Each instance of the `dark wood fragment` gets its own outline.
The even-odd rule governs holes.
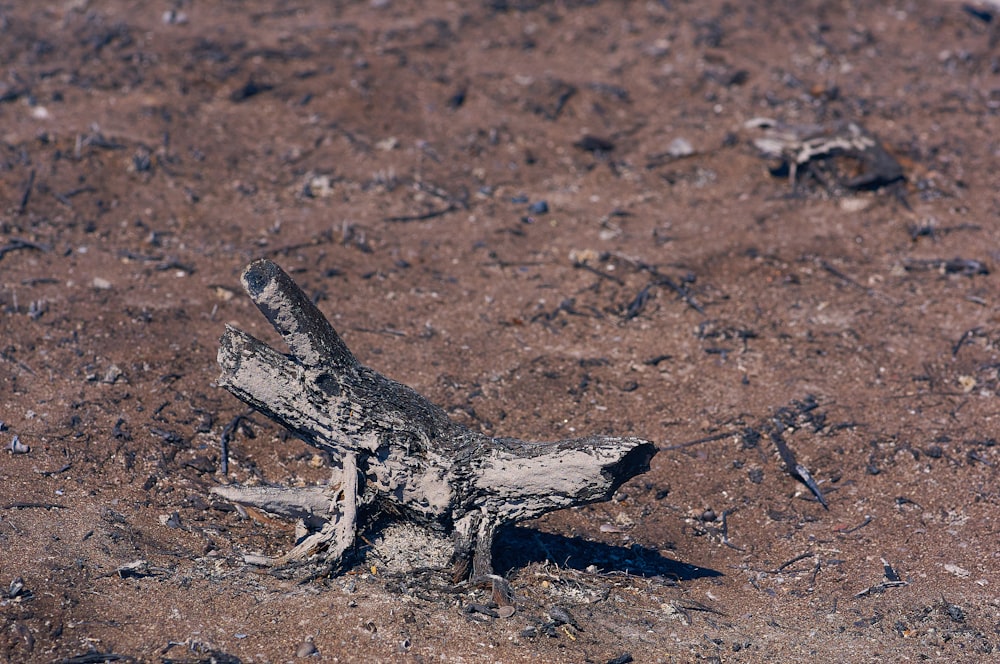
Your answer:
[[[596,153],[606,153],[611,151],[615,148],[615,144],[609,139],[591,135],[584,135],[582,138],[573,144],[577,148],[584,151]]]
[[[789,473],[801,480],[810,490],[824,508],[828,510],[829,506],[822,492],[806,467],[798,463],[794,454],[785,442],[779,430],[775,429],[770,432],[771,439],[777,450]],[[781,423],[776,423],[779,427]]]
[[[423,221],[446,215],[462,208],[455,204],[451,204],[440,209],[427,212],[409,215],[392,216],[383,218],[383,221],[390,222],[402,222]]]
[[[12,251],[27,249],[43,252],[47,252],[49,250],[46,246],[18,238],[12,238],[7,245],[0,246],[0,258]]]
[[[66,509],[65,505],[51,503],[29,502],[14,502],[3,506],[2,509],[31,509],[33,508],[49,510],[56,509]]]
[[[33,188],[36,176],[36,171],[32,169],[29,174],[28,180],[24,188],[17,210],[17,214],[20,215],[24,213],[27,207]]]
[[[837,534],[843,535],[850,534],[859,530],[867,526],[873,521],[873,517],[867,514],[864,519],[859,525],[847,528],[844,528],[836,530]]]

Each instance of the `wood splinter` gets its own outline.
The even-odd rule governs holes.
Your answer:
[[[360,364],[322,313],[279,266],[264,258],[249,265],[241,276],[243,285],[255,304],[281,335],[292,354],[284,355],[244,332],[229,326],[221,339],[218,361],[223,371],[218,383],[242,400],[288,428],[309,444],[329,453],[339,465],[327,486],[301,488],[224,486],[212,491],[231,501],[303,523],[308,530],[291,551],[276,559],[248,555],[250,563],[276,565],[321,555],[331,564],[337,565],[354,542],[358,527],[386,514],[451,537],[454,547],[451,563],[454,581],[493,576],[492,546],[499,527],[560,509],[608,499],[622,483],[647,470],[657,447],[648,441],[631,437],[591,437],[543,443],[488,437],[451,420],[444,411],[410,388]]]

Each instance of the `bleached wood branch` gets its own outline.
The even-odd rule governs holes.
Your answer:
[[[316,447],[327,451],[341,464],[327,488],[245,488],[230,486],[214,490],[229,500],[312,523],[315,531],[276,563],[307,556],[324,548],[329,560],[337,563],[353,542],[359,521],[377,512],[395,514],[400,518],[440,532],[450,533],[454,541],[453,570],[455,579],[492,574],[492,545],[498,527],[571,506],[608,499],[621,484],[647,469],[656,449],[652,442],[630,437],[590,437],[547,443],[532,443],[509,438],[490,438],[452,421],[443,410],[409,388],[359,363],[321,312],[282,269],[269,260],[258,260],[246,268],[241,280],[251,298],[284,339],[292,354],[285,356],[242,331],[229,326],[221,340],[218,360],[222,370],[219,384]]]

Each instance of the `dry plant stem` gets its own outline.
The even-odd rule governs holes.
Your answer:
[[[223,371],[218,383],[242,400],[289,428],[306,442],[331,454],[342,467],[327,488],[253,488],[223,487],[214,491],[230,500],[303,521],[315,530],[292,550],[272,563],[304,558],[325,547],[327,560],[336,564],[353,543],[359,522],[376,513],[388,514],[451,535],[454,541],[454,577],[492,575],[492,545],[498,527],[562,508],[608,499],[623,482],[646,470],[657,448],[649,441],[626,437],[592,437],[548,443],[491,438],[451,421],[444,411],[411,389],[360,364],[322,314],[286,273],[270,260],[258,260],[246,269],[241,280],[252,300],[282,336],[292,353],[287,357],[240,330],[229,327],[221,340],[218,360]]]

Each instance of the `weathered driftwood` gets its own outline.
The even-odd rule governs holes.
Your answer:
[[[902,167],[875,136],[856,123],[850,122],[827,127],[815,125],[788,125],[769,118],[753,118],[745,123],[746,128],[763,130],[763,135],[753,140],[754,144],[766,157],[779,160],[782,166],[777,171],[787,170],[793,189],[799,186],[800,175],[811,174],[828,189],[840,188],[852,191],[871,190],[899,182],[905,178]],[[845,158],[850,169],[838,168],[833,163],[839,158]]]
[[[492,575],[492,546],[497,527],[563,508],[608,499],[623,482],[647,470],[656,447],[638,438],[592,437],[549,443],[533,443],[507,438],[491,438],[451,421],[445,412],[408,387],[390,379],[359,363],[321,312],[278,265],[265,259],[250,264],[242,276],[243,285],[260,310],[281,334],[292,354],[285,356],[237,328],[227,327],[217,358],[223,370],[218,384],[289,429],[308,443],[329,453],[340,464],[328,486],[305,488],[227,486],[213,490],[229,500],[303,522],[311,531],[288,554],[277,559],[256,558],[255,562],[275,564],[323,553],[328,561],[337,563],[353,543],[357,526],[381,513],[450,535],[454,541],[453,577]]]

